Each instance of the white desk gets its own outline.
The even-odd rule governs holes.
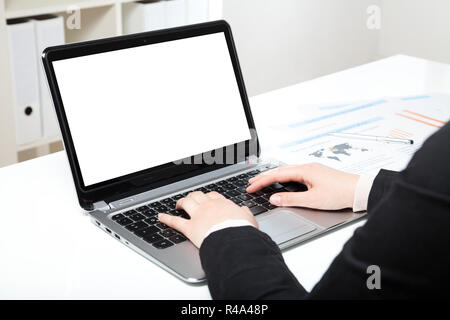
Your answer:
[[[0,169],[0,298],[41,298],[108,299],[112,298],[135,299],[210,299],[207,285],[194,286],[185,284],[129,249],[93,225],[79,207],[65,153],[61,152]],[[322,103],[368,99],[384,96],[397,96],[437,92],[450,93],[450,66],[403,56],[397,56],[254,97],[251,102],[258,128],[262,130],[270,120],[258,117],[258,109],[275,108],[281,113],[283,105],[292,104]],[[356,227],[364,222],[360,222],[326,236],[290,250],[284,253],[287,264],[308,290],[317,282]]]

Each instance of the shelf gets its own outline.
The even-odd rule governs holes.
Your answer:
[[[18,145],[17,147],[17,151],[19,152],[39,147],[61,141],[61,138],[59,137],[51,137],[47,138],[43,138],[34,142],[22,145]]]
[[[5,0],[5,13],[6,19],[20,18],[24,17],[65,12],[71,6],[75,6],[81,9],[87,9],[105,6],[111,6],[115,4],[122,3],[132,2],[136,0]]]

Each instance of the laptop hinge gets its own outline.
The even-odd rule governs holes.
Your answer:
[[[99,201],[93,204],[93,211],[109,211],[111,208],[111,206],[104,201]]]
[[[199,184],[203,184],[212,179],[214,180],[223,176],[235,173],[244,169],[248,169],[259,164],[258,158],[254,156],[250,156],[244,161],[239,163],[234,166],[224,168],[216,170],[213,175],[209,173],[204,174],[174,183],[155,189],[144,192],[108,203],[102,201],[106,208],[107,209],[102,211],[119,209],[132,206],[141,203],[163,196],[167,194],[176,192],[180,190],[187,189]]]

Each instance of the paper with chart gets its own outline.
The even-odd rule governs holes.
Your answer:
[[[376,173],[381,168],[396,170],[401,170],[406,166],[413,154],[429,136],[444,125],[450,118],[450,95],[434,94],[410,97],[394,98],[384,98],[373,101],[369,101],[323,106],[305,106],[291,107],[287,110],[282,110],[289,116],[282,118],[291,120],[276,122],[267,130],[259,134],[264,146],[270,146],[266,153],[287,163],[298,163],[319,162],[329,166],[350,172],[359,173]],[[408,145],[335,137],[327,134],[333,132],[341,132],[414,139],[414,145]]]

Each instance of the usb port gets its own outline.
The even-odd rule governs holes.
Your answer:
[[[106,231],[111,234],[112,233],[110,229],[106,228],[105,229]]]
[[[115,237],[120,240],[120,236],[116,234],[114,234]]]

